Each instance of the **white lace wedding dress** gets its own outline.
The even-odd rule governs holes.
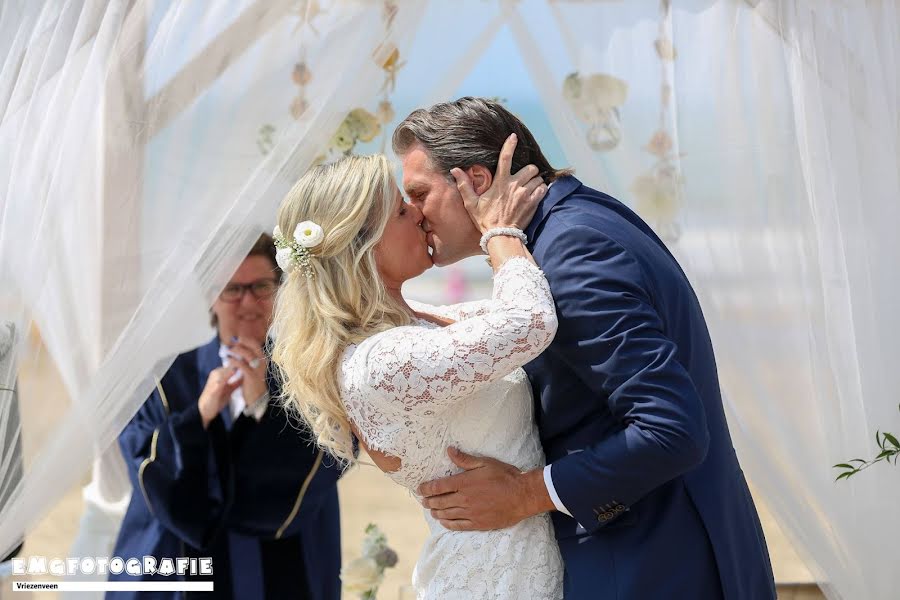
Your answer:
[[[445,453],[450,445],[472,454],[494,457],[526,471],[545,464],[534,420],[531,389],[522,366],[547,348],[556,331],[556,314],[547,281],[540,270],[524,258],[512,258],[495,273],[492,300],[444,307],[415,305],[417,311],[443,317],[456,322],[444,328],[423,319],[409,326],[393,328],[348,348],[341,365],[342,397],[350,418],[370,448],[402,459],[400,469],[387,475],[414,493],[420,483],[459,472]],[[486,532],[454,532],[445,529],[425,511],[431,534],[420,555],[412,581],[419,598],[447,600],[506,599],[562,599],[563,567],[548,514],[532,517],[506,529]]]

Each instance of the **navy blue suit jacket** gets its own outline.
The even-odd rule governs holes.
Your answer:
[[[555,511],[552,516],[566,568],[566,599],[718,598],[775,598],[773,575],[761,526],[732,444],[723,409],[712,345],[697,297],[675,259],[648,226],[622,203],[568,176],[554,182],[527,231],[531,251],[548,278],[558,311],[559,331],[548,350],[526,366],[535,394],[539,429],[557,494],[574,519]]]
[[[202,598],[291,598],[321,600],[340,600],[340,524],[336,482],[342,470],[309,441],[310,434],[299,431],[272,399],[260,421],[242,414],[226,425],[222,417],[227,407],[204,430],[197,403],[211,370],[222,366],[217,338],[208,344],[178,356],[153,393],[122,432],[119,441],[134,488],[133,494],[119,533],[114,555],[125,559],[147,555],[158,557],[213,557],[214,593],[196,593]],[[114,592],[107,598],[176,598],[182,594]],[[273,376],[269,376],[269,393],[274,400],[280,391]],[[129,575],[110,576],[111,580],[133,581]],[[148,580],[172,580],[178,577],[144,576]],[[187,581],[204,581],[203,577],[188,577]]]

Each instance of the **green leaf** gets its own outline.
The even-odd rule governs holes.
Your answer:
[[[853,459],[849,462],[858,462],[863,464],[867,463],[867,461],[859,458],[855,458],[857,459]]]
[[[845,463],[841,463],[839,464],[833,465],[832,469],[833,468],[851,469],[855,468],[853,467],[849,464]]]
[[[848,478],[853,475],[856,471],[849,471],[841,474],[837,476],[835,481],[838,481],[845,478]]]
[[[890,433],[884,433],[883,435],[885,439],[891,443],[895,448],[900,449],[900,443],[895,436]]]
[[[893,450],[888,449],[883,451],[877,456],[875,460],[880,460],[895,453]]]
[[[881,435],[880,431],[876,431],[876,443],[879,447],[883,448],[882,442],[881,439]]]

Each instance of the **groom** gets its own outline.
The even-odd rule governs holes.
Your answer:
[[[479,253],[479,234],[467,214],[461,198],[482,195],[490,186],[501,146],[511,132],[517,135],[512,172],[534,163],[550,187],[526,230],[529,248],[549,280],[560,322],[556,339],[544,354],[526,366],[536,397],[536,417],[549,467],[526,473],[491,458],[468,456],[452,448],[447,451],[464,473],[421,485],[424,506],[449,530],[482,530],[508,527],[530,516],[550,511],[565,566],[566,599],[775,599],[774,581],[763,532],[728,431],[720,393],[713,350],[699,303],[682,269],[649,227],[627,207],[608,195],[587,187],[569,173],[552,168],[526,126],[497,103],[473,97],[413,111],[398,127],[393,136],[394,150],[402,160],[404,188],[412,203],[422,211],[435,265],[445,265]]]

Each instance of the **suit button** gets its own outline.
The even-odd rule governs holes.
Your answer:
[[[621,505],[619,505],[615,507],[615,513],[621,513],[625,511],[625,507]]]
[[[608,520],[608,514],[604,512],[605,513],[602,513],[598,514],[598,521],[601,522]]]

